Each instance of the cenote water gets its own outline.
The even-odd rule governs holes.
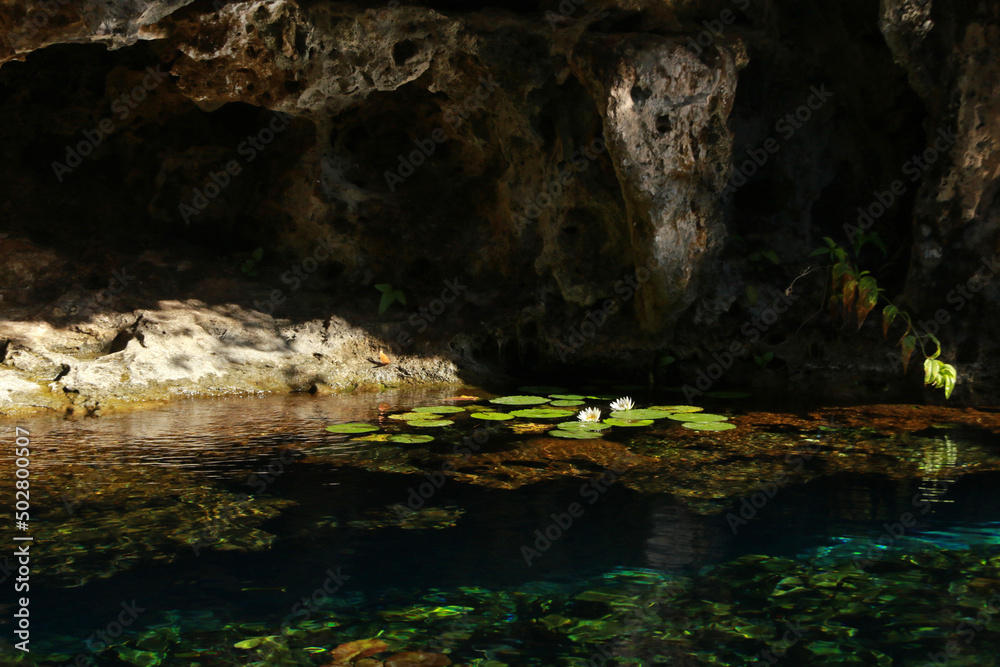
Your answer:
[[[469,387],[416,392],[198,400],[96,418],[17,420],[31,440],[30,655],[14,650],[13,598],[3,594],[3,664],[472,666],[707,665],[1000,665],[1000,415],[997,411],[905,405],[777,408],[727,393],[686,407],[679,394],[607,387],[512,389],[509,400]],[[610,400],[629,394],[642,412],[610,415]],[[9,592],[16,575],[9,539],[0,573]],[[598,407],[607,423],[579,424],[577,410]],[[4,470],[13,470],[12,447],[4,447]],[[12,476],[5,474],[4,498],[13,498]]]

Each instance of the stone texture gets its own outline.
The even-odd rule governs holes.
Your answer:
[[[932,145],[939,127],[955,127],[956,144],[879,222],[878,231],[894,252],[884,263],[884,283],[925,318],[986,251],[996,247],[997,17],[993,6],[904,0],[752,4],[715,0],[518,5],[511,8],[278,1],[69,3],[0,2],[0,156],[8,237],[0,239],[4,394],[85,407],[177,394],[340,388],[359,384],[467,380],[492,364],[518,372],[569,364],[585,372],[612,369],[680,384],[737,341],[750,341],[753,354],[775,352],[777,367],[762,373],[749,355],[727,373],[727,380],[842,394],[860,376],[873,379],[872,397],[899,379],[875,323],[850,339],[802,298],[778,324],[746,331],[793,282],[799,296],[823,291],[822,274],[805,272],[822,235],[839,237],[874,190],[894,180],[909,156]],[[1000,388],[988,370],[998,354],[987,323],[996,321],[994,285],[943,336],[972,399]],[[780,144],[729,197],[726,185],[770,137]],[[379,284],[402,290],[407,301],[379,314]],[[381,369],[365,360],[383,347],[401,361]],[[811,92],[827,85],[833,101],[809,108]],[[656,365],[668,352],[680,360],[673,368]],[[804,109],[809,119],[781,126]],[[773,250],[777,265],[759,258]]]

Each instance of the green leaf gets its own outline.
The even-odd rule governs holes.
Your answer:
[[[354,423],[348,423],[332,425],[326,427],[326,431],[333,433],[350,433],[348,434],[373,432],[378,430],[378,426],[374,426],[364,423],[356,422]]]
[[[772,263],[776,265],[780,264],[780,260],[778,254],[773,250],[767,250],[762,253],[763,257],[769,259]]]
[[[550,399],[546,397],[523,395],[507,396],[497,397],[489,400],[489,403],[505,405],[538,405],[550,402]]]
[[[830,249],[832,249],[836,248],[837,244],[829,237],[823,237],[823,241],[827,244]]]
[[[829,249],[823,248],[818,248],[812,252],[808,257],[813,257],[821,255],[825,255],[830,254]]]
[[[384,314],[389,307],[395,300],[392,293],[386,292],[381,297],[378,311],[379,315]]]
[[[935,353],[929,356],[930,359],[937,359],[941,352],[941,345],[939,340],[932,334],[927,333],[926,337],[930,338],[935,344],[937,349]]]
[[[556,409],[548,408],[527,408],[510,412],[511,415],[522,418],[537,419],[565,418],[574,414],[573,410]]]
[[[698,413],[678,413],[669,416],[669,419],[684,422],[715,422],[728,421],[728,417],[722,415],[700,412]]]
[[[899,311],[897,307],[889,303],[882,311],[883,321],[883,334],[886,339],[888,330],[892,322],[899,313]]]
[[[864,321],[875,306],[877,302],[878,294],[878,288],[876,280],[870,276],[866,276],[861,278],[858,285],[858,298],[856,308],[856,312],[858,323],[858,328],[860,329]]]
[[[392,292],[392,285],[387,283],[377,284],[376,283],[375,288],[384,293]]]
[[[263,246],[255,249],[251,255],[253,260],[258,262],[262,259],[264,252]]]
[[[686,422],[682,424],[682,427],[698,431],[719,431],[735,429],[735,425],[725,422]]]
[[[944,363],[937,359],[933,358],[927,358],[924,363],[925,377],[924,384],[944,389],[946,399],[950,398],[957,380],[957,371],[954,366]]]
[[[612,417],[603,421],[604,424],[613,426],[628,427],[638,427],[651,425],[655,422],[651,419],[631,420]]]
[[[413,434],[397,434],[389,437],[388,441],[396,443],[409,444],[426,443],[434,440],[434,437],[429,435]]]
[[[906,372],[910,358],[915,348],[917,341],[916,337],[912,335],[906,335],[901,342],[902,358],[904,369],[904,373]]]
[[[434,415],[427,414],[428,419],[416,419],[407,421],[406,423],[411,426],[424,428],[437,427],[442,427],[452,425],[455,421],[446,419],[430,419],[430,417],[436,416]]]
[[[507,413],[482,411],[471,413],[470,417],[476,419],[494,421],[501,421],[514,419],[514,416]]]
[[[396,290],[391,293],[393,297],[401,303],[401,304],[406,305],[406,299],[405,295],[402,290]]]

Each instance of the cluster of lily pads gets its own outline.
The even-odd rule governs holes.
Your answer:
[[[594,439],[602,437],[602,432],[612,427],[640,427],[652,425],[657,419],[667,419],[680,422],[683,427],[696,431],[723,431],[735,428],[724,415],[705,413],[701,407],[688,405],[660,405],[637,409],[631,397],[622,397],[568,393],[558,387],[521,387],[525,394],[501,396],[468,406],[448,405],[419,406],[411,411],[388,415],[388,419],[419,429],[452,426],[455,417],[463,413],[474,419],[486,421],[507,421],[519,418],[533,420],[566,420],[557,423],[547,434],[553,437],[576,439]],[[424,443],[434,440],[434,436],[417,433],[376,433],[382,429],[377,425],[361,422],[352,422],[328,426],[326,430],[333,433],[361,435],[353,440],[369,441],[383,441],[407,444]],[[591,405],[596,402],[610,402],[608,416],[602,419],[605,408]],[[516,408],[504,412],[501,407]]]

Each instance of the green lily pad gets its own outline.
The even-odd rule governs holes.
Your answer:
[[[609,414],[613,418],[632,420],[661,419],[669,417],[672,413],[666,411],[654,409],[635,409],[624,411],[614,411]]]
[[[387,416],[390,419],[407,421],[415,419],[425,419],[429,416],[424,412],[417,412],[408,412],[395,414]]]
[[[734,399],[747,398],[751,396],[751,394],[747,392],[731,391],[710,391],[705,394],[706,396],[714,398],[725,399]]]
[[[652,419],[633,420],[623,419],[612,417],[604,420],[604,423],[612,426],[633,427],[647,426],[654,423]]]
[[[582,405],[586,402],[582,400],[554,400],[549,403],[550,406],[557,407],[572,407]]]
[[[465,408],[452,405],[448,405],[444,406],[422,406],[413,408],[413,412],[418,413],[430,413],[439,414],[465,412]]]
[[[378,431],[378,427],[365,423],[355,422],[357,423],[346,423],[327,426],[326,428],[327,432],[345,434],[366,433]]]
[[[560,430],[577,431],[575,430],[588,431],[596,431],[605,430],[611,427],[611,425],[600,422],[576,421],[563,422],[556,425]]]
[[[372,434],[349,439],[352,442],[376,442],[387,441],[392,437],[387,433],[374,433]]]
[[[565,391],[565,388],[553,386],[525,386],[523,387],[518,387],[518,390],[526,393],[527,394],[535,394],[548,395]]]
[[[728,421],[728,417],[721,415],[700,412],[702,413],[686,413],[669,415],[668,418],[676,421],[689,422],[717,422]]]
[[[665,406],[651,406],[647,409],[656,410],[660,410],[672,413],[681,413],[702,412],[703,408],[697,406],[683,405],[667,405]]]
[[[578,430],[570,431],[559,429],[548,431],[548,435],[554,437],[570,439],[595,439],[603,437],[601,433],[594,431],[590,431]]]
[[[423,443],[433,441],[434,437],[429,435],[413,434],[397,434],[387,438],[391,442],[409,444]]]
[[[568,400],[582,400],[586,398],[586,396],[578,394],[550,394],[549,397],[553,399]]]
[[[715,421],[713,422],[686,422],[682,424],[683,427],[694,430],[703,431],[719,431],[735,429],[736,425],[726,422]]]
[[[585,397],[592,400],[607,401],[612,401],[616,400],[620,397],[616,395],[603,395],[597,394],[599,395],[590,395]]]
[[[412,420],[407,423],[410,425],[416,427],[442,427],[454,424],[454,420],[442,419],[423,419],[421,420]]]
[[[545,397],[520,395],[506,396],[490,399],[490,403],[505,405],[538,405],[548,403],[550,399]]]
[[[508,413],[516,417],[527,418],[564,418],[573,413],[573,410],[565,410],[545,408],[531,408],[527,409],[517,410]]]
[[[483,411],[481,412],[475,412],[470,414],[471,417],[475,419],[495,421],[509,420],[515,418],[512,414],[500,412],[495,412]]]

